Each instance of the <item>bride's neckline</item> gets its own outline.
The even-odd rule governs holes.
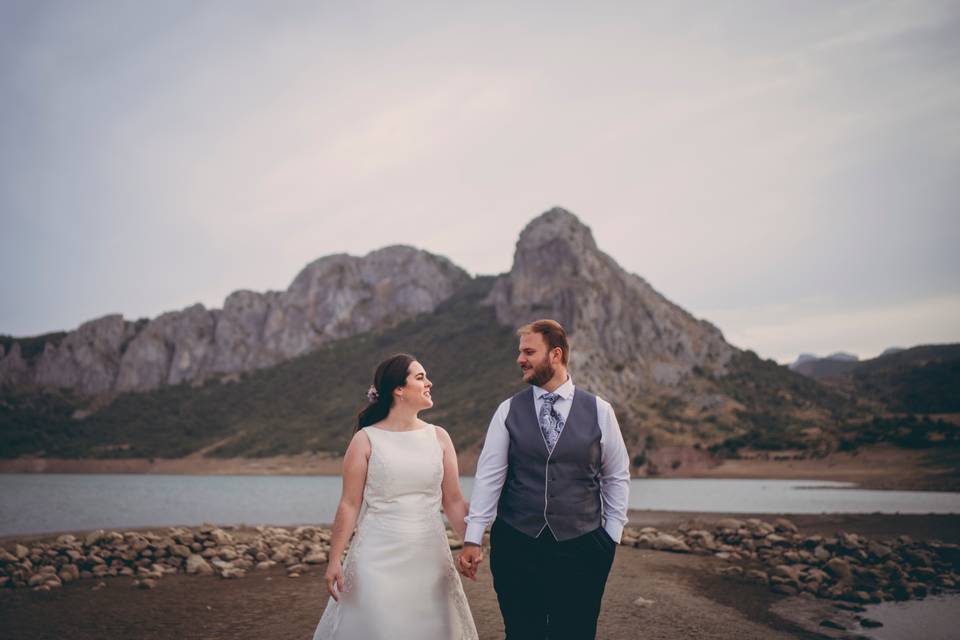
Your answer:
[[[414,429],[397,430],[387,429],[371,425],[370,424],[367,428],[375,429],[381,431],[392,433],[410,433],[419,432],[427,429],[432,424],[428,423],[425,423],[425,426]]]

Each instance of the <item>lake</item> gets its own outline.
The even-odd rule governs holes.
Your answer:
[[[286,525],[332,522],[340,493],[340,477],[324,476],[211,476],[106,474],[1,474],[0,479],[0,536],[55,532],[203,524],[265,524]],[[960,513],[960,493],[861,490],[848,483],[825,481],[709,479],[634,479],[631,486],[630,508],[646,510],[796,514],[801,513]],[[465,477],[462,482],[465,494],[469,496],[473,478]]]

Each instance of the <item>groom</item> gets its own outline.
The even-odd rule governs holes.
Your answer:
[[[491,420],[475,475],[463,551],[458,558],[458,568],[464,576],[474,577],[482,557],[482,537],[491,520],[491,570],[508,640],[569,638],[578,640],[594,638],[604,588],[625,523],[629,488],[629,459],[614,411],[608,402],[575,386],[566,369],[570,351],[564,327],[552,320],[539,320],[520,328],[518,364],[529,387],[501,404]]]

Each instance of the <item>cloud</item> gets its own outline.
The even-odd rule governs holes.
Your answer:
[[[681,2],[665,6],[601,2],[590,10],[555,2],[549,11],[490,3],[453,10],[446,6],[215,3],[158,5],[62,4],[15,12],[0,46],[0,91],[15,98],[0,103],[0,132],[8,143],[0,151],[0,204],[8,245],[2,255],[0,331],[23,334],[68,327],[110,311],[147,317],[197,300],[216,307],[233,289],[284,289],[302,266],[321,255],[343,251],[359,254],[396,242],[440,252],[475,274],[509,270],[516,236],[528,220],[553,205],[567,206],[592,227],[602,249],[678,303],[721,324],[731,335],[760,340],[756,349],[785,354],[809,348],[801,331],[791,347],[765,334],[749,334],[751,310],[815,299],[823,313],[844,313],[960,294],[955,247],[960,239],[955,168],[960,163],[960,89],[954,74],[959,62],[958,11],[952,3],[822,3],[782,4]],[[900,342],[921,342],[935,327],[916,318],[914,337]]]

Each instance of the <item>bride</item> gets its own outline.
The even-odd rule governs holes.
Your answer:
[[[316,629],[313,639],[370,640],[382,639],[476,640],[477,633],[458,573],[455,569],[440,510],[441,506],[456,534],[463,538],[467,506],[460,491],[456,453],[447,431],[418,419],[418,413],[433,406],[431,384],[422,365],[409,355],[400,353],[382,362],[377,368],[368,395],[369,404],[358,416],[358,426],[344,457],[342,494],[334,522],[326,580],[330,598]],[[341,564],[343,552],[355,527],[357,532],[345,561]]]

